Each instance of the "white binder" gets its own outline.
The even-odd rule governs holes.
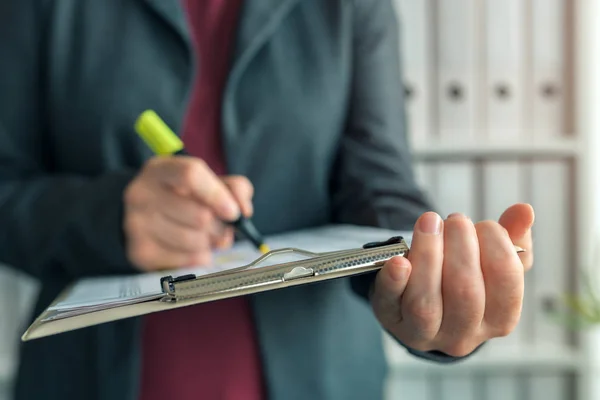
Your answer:
[[[485,377],[484,382],[485,388],[484,393],[485,393],[483,398],[487,400],[515,400],[526,399],[520,396],[521,391],[518,373],[513,374],[509,373],[490,373]]]
[[[564,81],[565,73],[565,15],[567,0],[531,0],[532,62],[532,84],[531,88],[532,106],[532,127],[536,138],[542,139],[561,136],[564,132],[565,114],[564,110],[566,89]]]
[[[417,371],[407,372],[404,369],[397,374],[392,375],[392,378],[386,382],[386,399],[434,399],[434,391],[432,387],[430,374],[423,371]]]
[[[435,203],[433,206],[437,206],[437,200],[436,171],[436,164],[431,162],[419,162],[414,165],[415,174],[415,178],[419,186],[425,193],[429,201]]]
[[[464,373],[450,374],[445,374],[441,376],[440,383],[440,400],[480,400],[476,388],[476,386],[473,374],[470,370],[466,370]]]
[[[525,72],[524,56],[525,44],[525,3],[521,0],[485,0],[485,68],[483,72],[485,77],[482,89],[485,100],[485,125],[488,137],[495,142],[506,140],[513,141],[520,138],[523,126],[524,100],[525,84],[524,80]]]
[[[566,328],[551,318],[547,312],[554,304],[562,301],[562,295],[568,291],[568,271],[573,268],[569,264],[570,256],[569,235],[564,234],[570,230],[570,197],[572,193],[570,186],[569,168],[565,161],[533,161],[531,173],[532,198],[531,203],[536,211],[536,221],[533,228],[534,240],[534,267],[527,275],[531,275],[535,298],[534,327],[534,338],[536,344],[567,345]]]
[[[518,161],[490,161],[483,165],[483,215],[482,219],[488,219],[497,221],[501,215],[507,208],[516,203],[527,201],[522,170]],[[511,335],[494,341],[494,346],[514,346],[525,345],[526,338],[525,335],[526,326],[528,322],[526,318],[522,318],[519,324]],[[528,294],[528,290],[526,290],[526,297]],[[527,314],[524,312],[523,317]]]
[[[527,399],[532,400],[561,400],[572,399],[574,394],[570,393],[569,386],[568,377],[560,371],[550,371],[546,373],[541,373],[531,376],[528,383]]]
[[[460,212],[468,216],[474,221],[480,219],[477,208],[476,199],[477,190],[475,182],[475,169],[472,163],[467,161],[446,161],[437,163],[436,176],[437,187],[436,192],[437,198],[436,204],[439,208],[444,219],[449,214],[455,212]]]
[[[433,115],[431,109],[432,93],[433,59],[432,55],[433,45],[433,32],[431,28],[432,16],[431,2],[427,0],[394,0],[400,25],[401,51],[401,57],[409,132],[413,143],[417,145],[425,143],[430,139],[434,125]]]
[[[473,0],[444,0],[437,2],[435,30],[436,28],[438,74],[436,99],[439,118],[439,133],[442,140],[451,141],[458,139],[462,142],[474,138],[477,130],[477,118],[478,110],[477,105],[480,101],[477,91],[477,83],[479,76],[479,43],[480,33],[478,29],[479,20],[478,13],[480,2]]]

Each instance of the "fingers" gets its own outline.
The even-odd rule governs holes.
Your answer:
[[[442,292],[444,312],[440,331],[444,337],[439,338],[445,342],[451,343],[454,348],[448,350],[452,353],[467,353],[472,349],[460,348],[471,344],[463,342],[461,338],[470,337],[479,333],[485,310],[485,300],[486,294],[480,264],[479,242],[473,222],[468,218],[460,214],[453,214],[444,222],[444,256],[442,278]]]
[[[443,241],[443,222],[437,213],[429,212],[420,217],[415,226],[410,251],[408,257],[412,267],[410,280],[406,288],[402,302],[402,312],[407,327],[412,327],[405,333],[410,337],[415,347],[420,342],[430,340],[436,336],[442,320],[442,289]]]
[[[401,303],[401,299],[405,290],[411,271],[411,264],[405,257],[397,256],[387,261],[377,275],[375,282],[375,289],[371,301],[375,313],[383,325],[392,329],[398,324],[402,322]]]
[[[526,251],[523,253],[519,253],[519,257],[525,270],[529,270],[533,266],[534,257],[532,235],[531,229],[534,223],[535,217],[533,208],[528,204],[515,204],[507,209],[501,216],[498,223],[505,228],[514,245],[524,248]]]
[[[242,214],[247,217],[251,217],[253,213],[253,205],[252,200],[254,192],[253,186],[247,178],[242,176],[230,176],[222,178],[222,179],[227,188],[228,188],[239,205],[241,209]]]
[[[479,239],[481,255],[481,266],[484,280],[486,295],[486,306],[483,325],[488,334],[493,337],[506,335],[512,331],[518,322],[521,312],[524,290],[524,277],[522,264],[516,253],[508,235],[502,226],[492,221],[486,221],[476,224],[476,229]]]
[[[242,212],[248,216],[252,214],[252,205],[253,187],[246,178],[236,176],[220,179],[200,160],[189,157],[175,157],[163,158],[157,157],[146,164],[143,170],[127,187],[124,194],[125,211],[124,220],[128,255],[133,264],[144,270],[150,270],[158,268],[173,268],[207,263],[210,259],[211,249],[230,247],[234,239],[234,228],[223,221],[235,221]]]
[[[377,316],[387,330],[409,347],[419,351],[438,350],[458,358],[469,354],[482,343],[492,338],[505,336],[512,332],[520,319],[524,290],[524,265],[514,248],[515,244],[531,251],[531,228],[534,218],[532,207],[518,203],[506,211],[498,222],[485,221],[475,224],[468,218],[459,214],[452,215],[443,223],[435,213],[424,213],[416,224],[406,266],[399,260],[387,263],[377,276],[372,301]],[[401,272],[410,276],[396,281],[393,274]]]
[[[157,201],[161,206],[159,211],[174,223],[190,228],[198,229],[203,228],[210,227],[215,224],[216,218],[213,212],[208,208],[199,203],[188,198],[176,194],[171,191],[164,189],[160,191],[155,191]]]
[[[198,234],[205,233],[210,237],[211,246],[221,248],[226,247],[233,241],[233,232],[232,228],[228,227],[221,221],[217,219],[215,215],[211,210],[197,202],[185,197],[179,195],[163,187],[155,188],[149,188],[146,186],[141,188],[145,196],[152,198],[154,203],[161,205],[154,213],[167,220],[165,221],[159,219],[162,224],[169,222],[172,224],[177,225],[184,235],[190,230],[196,230]],[[174,241],[181,240],[174,233],[168,239]],[[162,235],[166,234],[167,230],[164,230]],[[185,238],[181,238],[182,242],[185,242]]]
[[[239,217],[241,210],[234,196],[222,180],[200,159],[189,157],[170,157],[166,158],[154,158],[148,165],[148,174],[155,176],[157,181],[183,196],[190,196],[208,207],[221,219],[227,221],[235,221]]]
[[[212,259],[206,236],[200,235],[195,231],[188,228],[176,229],[175,225],[166,221],[163,217],[157,216],[151,221],[147,221],[147,214],[135,213],[125,220],[125,229],[128,233],[127,238],[127,250],[129,260],[135,265],[140,267],[144,270],[168,269],[194,265],[208,265]]]

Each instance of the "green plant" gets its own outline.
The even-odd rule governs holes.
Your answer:
[[[600,298],[597,290],[590,275],[584,271],[581,271],[581,278],[582,286],[580,292],[575,294],[569,293],[562,296],[563,305],[560,309],[549,311],[550,316],[558,322],[566,325],[572,329],[583,329],[593,327],[600,324]]]

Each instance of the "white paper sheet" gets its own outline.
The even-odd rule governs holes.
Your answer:
[[[75,283],[66,297],[48,309],[61,313],[68,314],[79,311],[107,307],[155,298],[161,295],[160,278],[167,275],[178,276],[188,274],[200,276],[244,266],[255,260],[262,255],[247,242],[239,242],[230,249],[215,253],[213,259],[213,264],[208,266],[198,266],[171,271],[164,271],[128,276],[113,276],[83,279]],[[318,253],[349,249],[362,247],[367,242],[386,240],[393,236],[402,235],[409,244],[412,234],[408,232],[398,232],[374,228],[343,225],[337,225],[286,233],[266,238],[267,243],[271,249],[293,247]],[[269,258],[259,267],[290,261],[297,260],[299,256],[292,253]]]

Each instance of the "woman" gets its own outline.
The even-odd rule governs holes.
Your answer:
[[[510,250],[513,243],[528,247],[533,213],[525,204],[510,208],[499,222],[474,224],[459,215],[444,221],[429,209],[414,181],[406,138],[398,60],[398,37],[391,0],[342,1],[305,0],[222,1],[128,0],[115,1],[25,0],[0,4],[0,187],[1,261],[32,274],[43,283],[35,311],[37,315],[71,280],[92,275],[131,273],[162,267],[178,267],[203,260],[213,248],[231,245],[231,233],[216,222],[221,217],[246,213],[265,234],[337,222],[416,230],[410,260],[394,259],[378,274],[284,290],[98,326],[30,342],[23,346],[15,398],[143,400],[170,397],[184,399],[381,399],[386,367],[380,340],[381,328],[391,333],[415,355],[446,362],[470,355],[482,342],[510,331],[516,322],[522,294],[522,277],[514,271],[530,268],[530,253],[520,259]],[[194,158],[154,159],[132,129],[136,118],[144,109],[155,109],[183,138]],[[485,296],[504,296],[513,293],[498,309],[486,310]],[[503,292],[490,293],[480,271],[490,280],[504,279]],[[478,290],[465,292],[464,283]]]

